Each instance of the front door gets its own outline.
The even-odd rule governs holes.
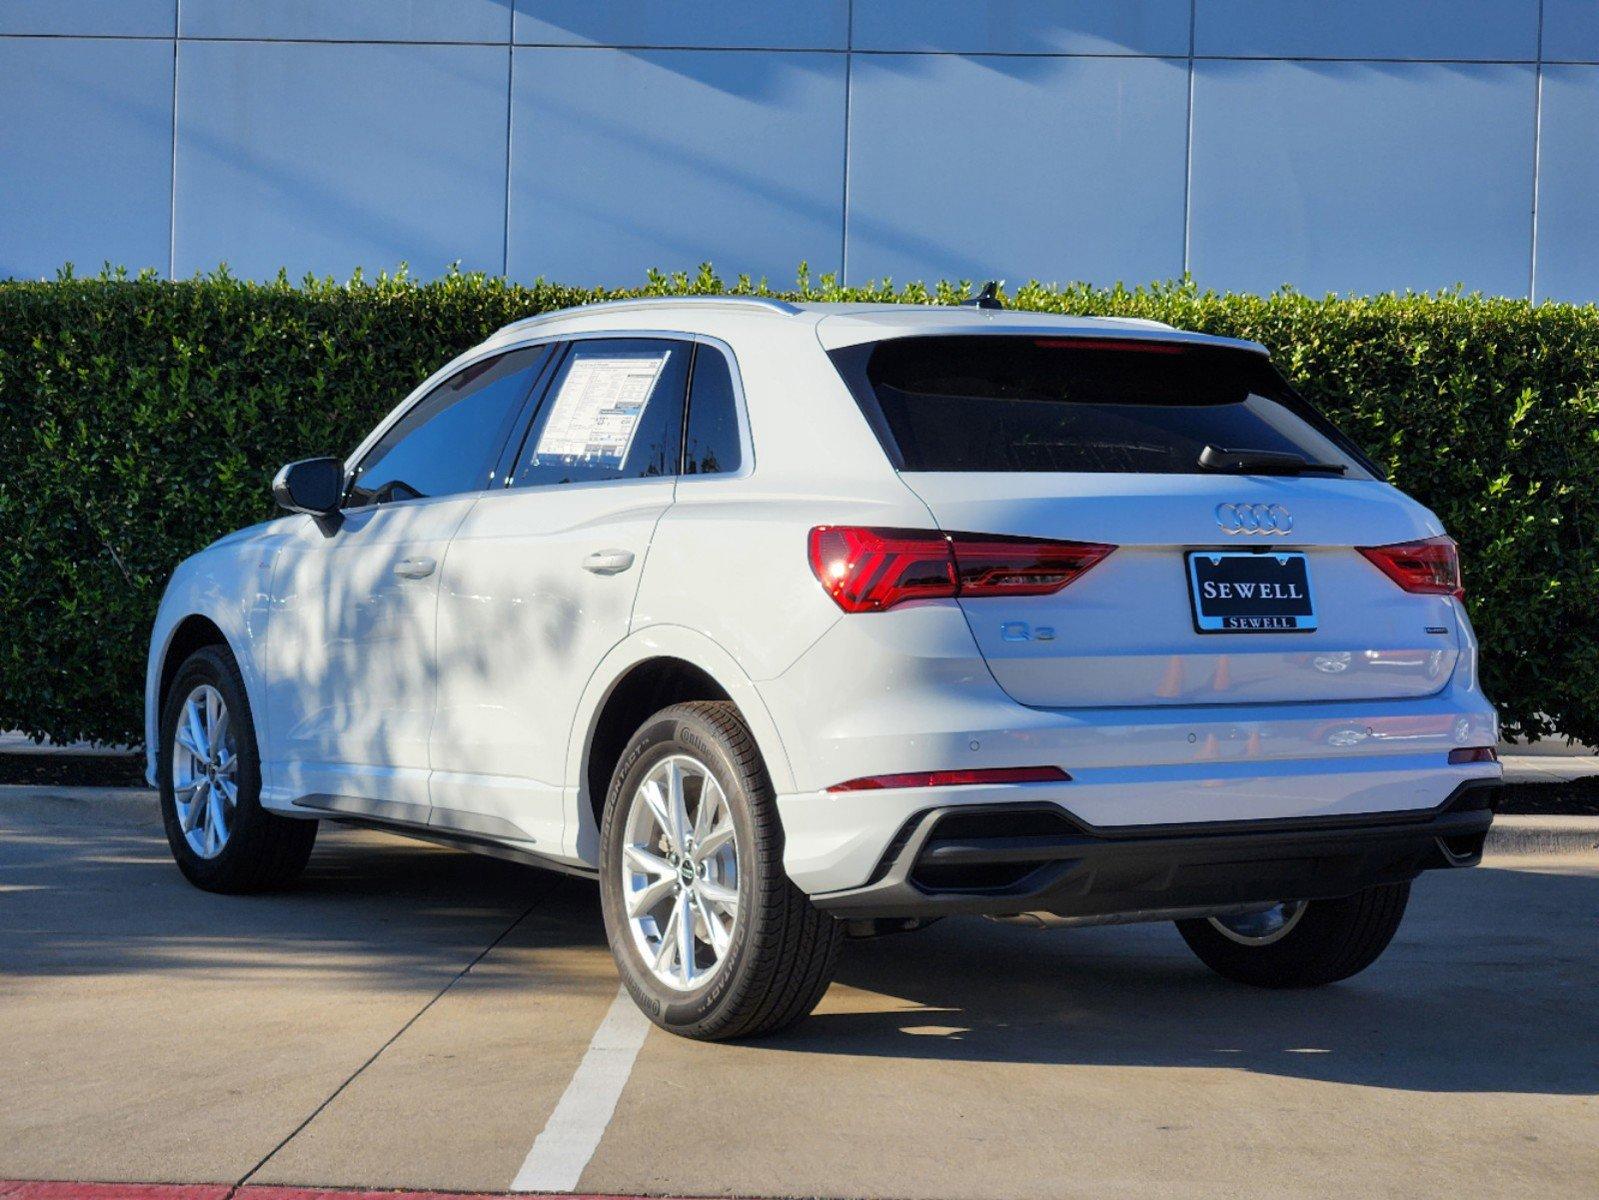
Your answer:
[[[533,347],[481,360],[463,369],[422,397],[368,450],[351,474],[344,511],[335,523],[307,518],[281,551],[274,573],[266,643],[267,745],[275,793],[300,805],[425,825],[428,813],[428,744],[437,696],[435,625],[439,580],[451,538],[489,481],[490,465],[509,435],[545,350]]]

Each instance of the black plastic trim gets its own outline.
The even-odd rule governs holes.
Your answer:
[[[1376,884],[1407,881],[1425,870],[1476,865],[1491,822],[1500,782],[1470,778],[1435,808],[1326,818],[1277,819],[1095,828],[1053,803],[933,807],[912,818],[909,837],[898,836],[866,886],[811,897],[816,906],[846,918],[920,918],[955,913],[1003,914],[1034,910],[1083,915],[1348,895]],[[1049,812],[1059,819],[1060,834],[939,837],[938,828],[947,818],[993,816],[1000,825],[1008,814]],[[929,877],[957,880],[962,869],[1004,882],[989,886],[929,883]]]

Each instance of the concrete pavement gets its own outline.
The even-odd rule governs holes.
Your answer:
[[[1394,947],[1362,977],[1315,993],[1263,993],[1223,983],[1200,966],[1168,925],[1037,933],[967,919],[846,948],[835,984],[815,1018],[786,1035],[752,1045],[699,1045],[650,1032],[579,1187],[595,1192],[906,1197],[1465,1195],[1592,1195],[1599,1169],[1599,852],[1493,856],[1487,869],[1423,877]],[[378,835],[325,828],[305,881],[279,896],[216,898],[189,888],[171,865],[149,794],[0,788],[0,1177],[505,1190],[584,1056],[617,988],[590,884]]]

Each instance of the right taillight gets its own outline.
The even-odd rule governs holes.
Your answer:
[[[1059,591],[1109,554],[1115,547],[1103,544],[906,529],[823,526],[810,530],[808,551],[811,567],[826,591],[844,611],[853,613],[881,611],[914,599],[1040,595]]]
[[[1360,547],[1359,551],[1408,593],[1449,595],[1462,600],[1464,595],[1457,545],[1447,535],[1419,541],[1372,547]]]

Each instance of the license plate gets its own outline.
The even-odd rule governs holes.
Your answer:
[[[1304,553],[1261,552],[1193,551],[1187,555],[1191,600],[1195,626],[1200,633],[1291,632],[1314,631],[1317,623]]]

